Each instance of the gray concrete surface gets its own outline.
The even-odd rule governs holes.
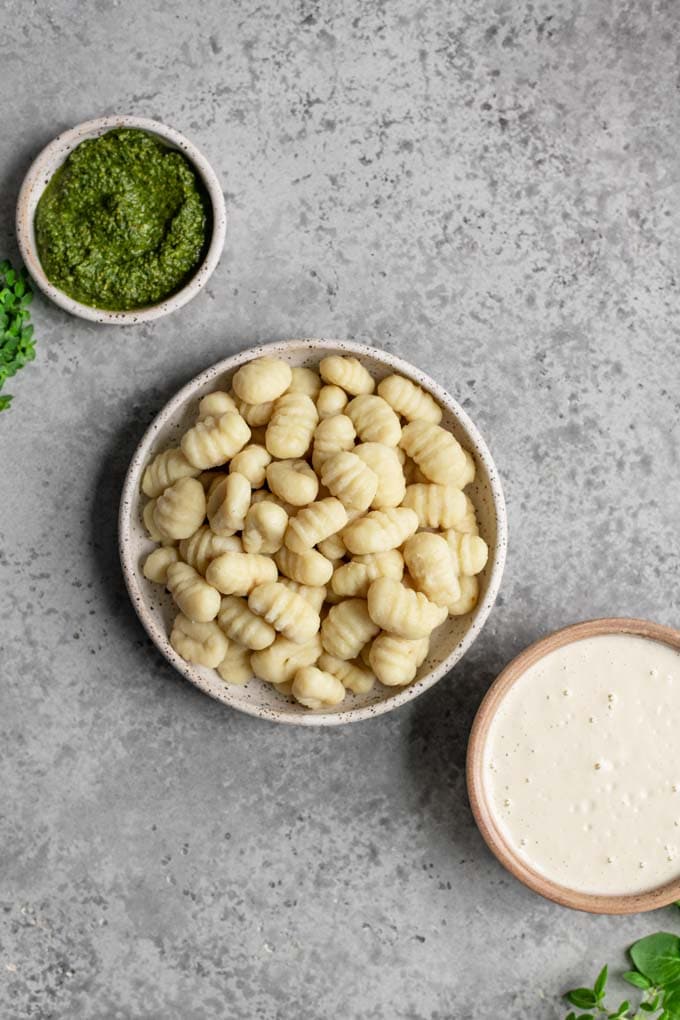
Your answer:
[[[130,111],[163,118],[203,146],[221,177],[231,214],[227,250],[207,292],[179,313],[152,326],[125,330],[89,326],[38,300],[34,314],[40,358],[14,382],[15,405],[0,421],[0,660],[2,711],[0,1015],[4,1018],[111,1020],[320,1020],[516,1020],[561,1018],[560,990],[591,977],[606,959],[618,970],[629,941],[658,927],[680,930],[678,913],[626,919],[585,917],[543,902],[506,875],[487,852],[468,812],[463,771],[467,733],[477,704],[501,665],[531,640],[560,625],[600,614],[633,614],[678,623],[679,402],[678,261],[680,234],[678,6],[669,2],[465,2],[160,2],[9,2],[0,11],[3,143],[0,147],[0,253],[14,252],[13,205],[22,175],[38,149],[59,131],[95,114]],[[211,362],[258,340],[322,334],[376,342],[426,368],[463,401],[489,440],[506,482],[512,541],[502,597],[484,633],[460,667],[433,691],[399,713],[335,732],[297,732],[233,714],[181,681],[150,646],[127,601],[117,562],[115,517],[123,472],[144,426],[179,385]]]

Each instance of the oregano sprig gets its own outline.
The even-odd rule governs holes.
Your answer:
[[[622,976],[625,981],[643,994],[636,1008],[627,999],[615,1007],[606,1002],[608,971],[606,966],[601,970],[592,987],[583,987],[570,990],[564,996],[569,1004],[584,1012],[570,1011],[565,1020],[653,1020],[680,1020],[680,937],[668,933],[660,932],[641,939],[630,947],[629,955],[635,968],[625,972]]]
[[[29,324],[30,316],[28,309],[33,296],[26,268],[16,271],[8,260],[2,260],[0,264],[0,391],[4,387],[4,382],[36,357],[33,336],[33,326]],[[0,394],[0,411],[6,410],[10,405],[13,398],[11,394]]]

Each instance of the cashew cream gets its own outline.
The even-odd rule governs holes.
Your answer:
[[[508,842],[533,870],[570,889],[593,894],[629,894],[652,889],[680,875],[680,653],[664,643],[633,635],[602,635],[576,641],[552,652],[528,669],[511,687],[492,720],[484,751],[484,780],[491,808]]]

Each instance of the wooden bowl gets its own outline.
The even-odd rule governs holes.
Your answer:
[[[498,825],[488,797],[483,777],[484,750],[492,721],[505,696],[516,681],[540,659],[559,648],[581,639],[607,634],[630,634],[662,642],[680,651],[680,631],[643,620],[624,618],[607,618],[588,621],[561,629],[532,644],[508,664],[489,689],[480,706],[473,724],[467,751],[467,786],[472,810],[479,829],[490,850],[511,874],[540,895],[561,905],[586,912],[602,914],[630,914],[648,911],[666,906],[680,899],[680,877],[651,890],[632,894],[600,895],[576,891],[552,881],[531,868],[516,852]]]
[[[247,350],[214,365],[190,381],[163,408],[143,436],[130,465],[122,494],[119,519],[119,546],[124,577],[136,612],[153,641],[172,665],[204,692],[236,709],[274,722],[313,726],[333,726],[370,718],[395,709],[416,697],[446,675],[463,656],[481,632],[497,596],[503,572],[507,540],[507,520],[501,484],[493,459],[481,434],[462,407],[427,375],[391,353],[354,342],[322,339],[289,340]],[[413,683],[404,687],[385,687],[377,683],[371,692],[360,696],[349,693],[340,706],[311,712],[274,689],[273,685],[253,677],[244,687],[223,683],[216,671],[183,661],[172,648],[168,639],[171,622],[177,611],[168,592],[144,578],[140,564],[154,547],[140,519],[144,502],[139,489],[145,465],[158,451],[177,443],[183,431],[193,423],[200,398],[212,389],[229,388],[233,372],[249,360],[266,355],[283,358],[293,366],[315,367],[324,356],[335,354],[357,356],[377,380],[396,371],[415,381],[433,395],[443,409],[443,423],[475,457],[478,475],[467,490],[476,508],[481,535],[489,546],[489,561],[479,577],[480,595],[476,607],[468,615],[450,618],[434,633],[427,658],[421,666]]]

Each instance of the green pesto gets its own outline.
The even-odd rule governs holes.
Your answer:
[[[134,310],[160,301],[180,289],[203,259],[207,241],[209,203],[195,171],[183,155],[142,130],[122,128],[80,143],[54,175],[38,203],[35,219],[37,248],[42,267],[50,282],[84,305],[110,310]]]

